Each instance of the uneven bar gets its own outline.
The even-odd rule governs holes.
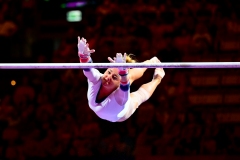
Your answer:
[[[240,68],[240,62],[179,62],[177,63],[151,63],[153,64],[145,63],[0,63],[0,69],[73,69],[92,68],[116,68],[120,67],[135,68]]]

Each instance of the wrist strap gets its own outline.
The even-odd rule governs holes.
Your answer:
[[[119,75],[122,76],[127,76],[128,74],[128,70],[127,69],[125,70],[119,70]]]
[[[78,51],[79,58],[80,57],[84,57],[82,58],[90,56],[89,52],[88,54],[84,53]]]
[[[87,63],[91,58],[90,59],[90,54],[84,54],[80,52],[78,52],[78,53],[80,60],[81,63]]]
[[[91,57],[89,56],[87,57],[83,57],[85,58],[80,57],[79,59],[81,63],[87,63],[91,62]]]

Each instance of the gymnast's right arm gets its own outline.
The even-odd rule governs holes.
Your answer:
[[[91,54],[92,53],[96,51],[94,49],[90,50],[89,48],[89,44],[87,43],[86,39],[78,37],[78,43],[77,45],[78,49],[78,53],[79,59],[81,63],[92,63]],[[97,69],[91,68],[87,68],[83,69],[84,76],[85,75],[88,79],[88,80],[94,83],[98,81],[101,75],[99,71]]]

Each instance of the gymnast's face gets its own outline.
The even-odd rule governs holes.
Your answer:
[[[114,90],[118,88],[120,84],[120,80],[121,78],[118,73],[118,69],[116,68],[108,68],[105,72],[102,77],[102,87],[103,87],[109,90]]]

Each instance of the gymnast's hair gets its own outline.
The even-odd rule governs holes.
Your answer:
[[[137,61],[134,57],[133,59],[134,55],[135,54],[127,54],[126,58],[126,62],[129,63],[136,63]]]

